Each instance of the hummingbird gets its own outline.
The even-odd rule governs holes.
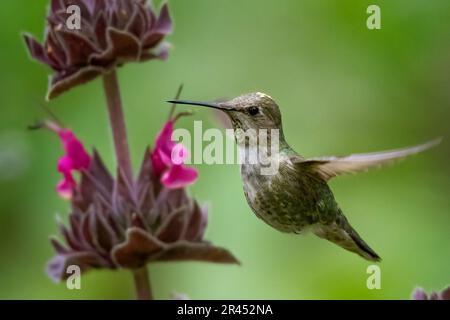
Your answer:
[[[246,94],[224,102],[204,102],[185,100],[167,101],[174,104],[201,106],[216,109],[223,111],[230,119],[236,133],[238,129],[244,131],[252,129],[257,131],[262,129],[278,131],[278,148],[271,156],[277,163],[278,170],[271,175],[261,174],[261,163],[241,162],[241,175],[244,192],[248,204],[256,216],[272,227],[284,233],[302,233],[310,231],[319,237],[327,240],[370,261],[381,261],[380,257],[362,238],[351,225],[336,201],[327,181],[342,174],[362,172],[374,167],[379,167],[428,149],[440,143],[440,138],[416,146],[387,151],[362,154],[353,154],[346,156],[332,156],[309,158],[305,158],[292,149],[286,141],[284,136],[280,108],[273,98],[266,94],[258,92]],[[238,145],[240,158],[253,152],[249,145],[241,142]]]

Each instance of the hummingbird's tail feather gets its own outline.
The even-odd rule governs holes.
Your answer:
[[[338,245],[347,250],[355,253],[367,260],[377,262],[381,260],[380,256],[367,244],[351,226],[347,220],[344,215],[340,215],[336,222],[329,225],[324,225],[316,226],[313,231],[316,235],[320,237],[328,240]]]

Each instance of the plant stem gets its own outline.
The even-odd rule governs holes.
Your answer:
[[[133,182],[133,175],[129,150],[124,114],[121,99],[116,71],[114,69],[113,71],[103,76],[103,81],[104,89],[107,101],[110,124],[113,136],[116,157],[118,166],[123,173],[130,184]],[[136,289],[137,299],[142,300],[152,300],[153,298],[149,281],[148,271],[146,267],[139,269],[133,270],[134,281]]]
[[[133,273],[136,291],[137,299],[140,300],[153,300],[153,297],[150,284],[148,271],[146,267],[141,267],[143,268],[133,270]]]
[[[121,99],[116,71],[114,70],[103,76],[103,81],[104,89],[107,101],[110,124],[113,136],[115,150],[118,166],[130,183],[132,182],[133,175],[132,170],[128,144],[126,128],[124,114]]]

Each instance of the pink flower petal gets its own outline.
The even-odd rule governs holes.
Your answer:
[[[58,160],[57,168],[58,172],[63,173],[70,173],[73,169],[73,163],[70,157],[66,155],[65,155]]]
[[[171,153],[165,152],[165,150],[161,149],[157,149],[156,151],[159,157],[159,158],[166,168],[172,166],[172,164]]]
[[[66,199],[70,199],[75,188],[78,185],[72,175],[73,171],[79,171],[84,169],[88,169],[91,161],[91,157],[86,151],[83,145],[70,130],[60,128],[56,125],[52,126],[59,136],[66,154],[58,160],[57,170],[65,177],[57,184],[56,190],[60,196]]]
[[[161,183],[166,187],[170,189],[175,189],[184,187],[193,183],[198,179],[198,173],[196,169],[188,167],[181,165],[175,165],[163,174],[161,178]]]
[[[76,182],[75,181],[71,175],[65,175],[64,179],[59,182],[56,188],[57,193],[63,198],[65,199],[69,199],[72,197],[73,191],[76,186]]]
[[[183,164],[188,157],[189,156],[189,152],[188,151],[184,145],[180,143],[177,143],[173,148],[171,152],[171,160],[174,165],[179,165]]]
[[[155,151],[151,153],[151,159],[153,171],[156,176],[159,176],[163,173],[166,168],[166,166],[161,159],[159,152],[156,152],[156,149]]]
[[[155,149],[154,153],[158,155],[158,159],[163,163],[165,167],[170,167],[173,165],[178,165],[183,164],[185,160],[188,156],[189,154],[187,149],[181,144],[176,144],[167,152],[166,150],[162,149]]]
[[[174,130],[173,121],[168,121],[159,133],[156,139],[154,149],[152,150],[151,159],[155,174],[161,177],[161,183],[168,188],[173,189],[183,187],[193,183],[198,177],[198,173],[195,169],[187,167],[183,165],[189,154],[187,149],[180,143],[175,143],[172,139],[173,132]]]
[[[77,170],[86,169],[88,168],[91,160],[89,155],[86,151],[83,145],[76,137],[73,132],[67,129],[61,129],[59,133],[60,138],[66,152],[66,156],[68,156],[72,161],[73,169]]]
[[[156,175],[160,175],[168,168],[172,165],[171,158],[171,154],[173,147],[174,149],[175,144],[172,140],[173,128],[173,122],[169,120],[158,134],[155,142],[155,146],[152,152],[152,164]]]
[[[166,150],[171,149],[172,145],[174,144],[172,140],[172,136],[174,129],[173,123],[172,121],[168,121],[164,126],[157,136],[155,143],[155,149],[162,149]]]

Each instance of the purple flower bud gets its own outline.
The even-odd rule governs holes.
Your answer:
[[[163,5],[158,16],[145,0],[52,0],[47,19],[44,43],[42,45],[30,35],[24,35],[25,41],[32,58],[50,67],[54,72],[49,85],[47,98],[52,99],[75,86],[82,84],[94,79],[99,75],[107,73],[116,67],[128,62],[141,62],[153,59],[165,59],[168,55],[168,44],[162,41],[172,30],[172,23],[167,4]],[[67,9],[75,4],[79,9],[79,29],[69,27],[68,22],[74,13]]]

